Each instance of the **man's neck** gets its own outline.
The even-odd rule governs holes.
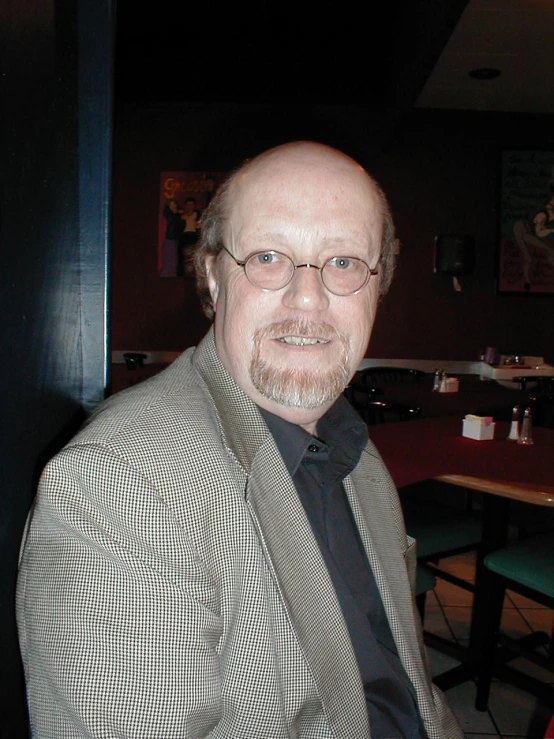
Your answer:
[[[301,428],[314,437],[317,436],[317,421],[315,421],[305,424],[299,424]]]

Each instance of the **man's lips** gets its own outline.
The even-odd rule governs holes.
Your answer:
[[[290,320],[275,323],[258,332],[256,336],[257,340],[266,339],[272,339],[284,344],[291,346],[311,346],[319,344],[323,345],[328,344],[340,337],[337,332],[330,324],[319,322]]]
[[[278,338],[279,342],[294,346],[309,346],[319,344],[325,344],[330,343],[328,339],[321,338],[310,336],[283,336]]]

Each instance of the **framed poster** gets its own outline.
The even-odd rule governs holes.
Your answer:
[[[501,294],[526,294],[537,295],[554,294],[554,151],[536,150],[504,150],[502,154],[500,192],[500,220],[497,269],[497,292]]]
[[[160,186],[158,238],[158,273],[160,277],[169,278],[173,277],[194,278],[193,254],[200,237],[202,214],[225,177],[226,173],[167,171],[160,174]]]

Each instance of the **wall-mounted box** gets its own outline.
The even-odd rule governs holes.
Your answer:
[[[475,260],[475,241],[473,236],[452,234],[443,234],[435,237],[435,260],[434,271],[437,273],[445,273],[453,275],[467,274],[473,272]]]

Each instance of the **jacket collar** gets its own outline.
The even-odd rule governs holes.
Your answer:
[[[224,367],[217,353],[213,328],[212,326],[194,353],[193,364],[206,384],[209,392],[215,402],[224,442],[234,455],[245,472],[249,475],[254,458],[264,441],[271,435],[256,405],[238,386]]]

